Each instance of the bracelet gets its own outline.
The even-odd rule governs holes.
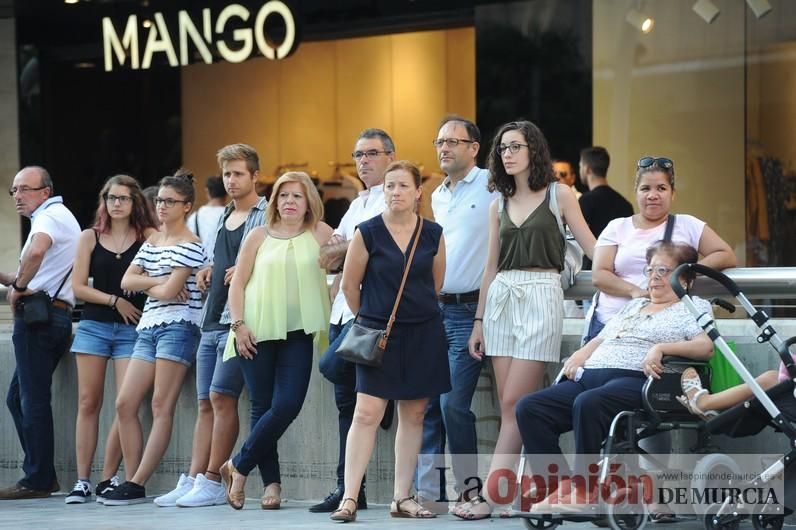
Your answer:
[[[113,295],[113,302],[111,306],[112,309],[115,310],[117,309],[117,305],[119,298],[119,296],[117,295]]]
[[[17,278],[16,277],[10,285],[15,291],[19,292],[23,292],[27,290],[27,287],[21,287],[16,284],[17,280]]]
[[[478,321],[483,322],[483,318],[481,317],[475,317],[474,319],[473,317],[473,322],[474,322]]]
[[[245,321],[241,319],[237,319],[239,320],[235,320],[231,325],[230,328],[232,332],[236,332],[240,327],[240,326],[244,325]]]

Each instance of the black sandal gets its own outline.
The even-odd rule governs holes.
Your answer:
[[[339,522],[352,522],[356,521],[356,517],[358,506],[357,501],[351,497],[347,497],[342,500],[337,510],[336,510],[330,514],[330,519]],[[344,506],[347,501],[351,501],[354,505],[354,509],[352,511]]]

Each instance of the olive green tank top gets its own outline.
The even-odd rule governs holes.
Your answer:
[[[550,193],[555,191],[554,185],[548,185],[544,200],[518,227],[513,223],[508,214],[505,205],[505,199],[501,196],[498,200],[499,230],[499,248],[498,271],[530,268],[553,269],[560,271],[564,269],[565,242],[559,229],[555,215],[550,208]]]

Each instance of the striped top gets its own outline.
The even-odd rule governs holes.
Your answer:
[[[163,300],[147,297],[142,316],[136,329],[141,330],[167,323],[182,321],[193,323],[199,326],[202,309],[202,295],[196,284],[196,271],[205,264],[207,260],[205,252],[201,242],[183,242],[175,245],[163,246],[154,246],[146,241],[141,247],[131,263],[140,267],[151,277],[169,276],[174,269],[183,268],[188,268],[192,269],[185,286],[189,294],[188,300],[180,303],[177,299]]]

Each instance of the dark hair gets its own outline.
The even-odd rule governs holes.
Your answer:
[[[130,226],[134,228],[136,235],[136,241],[142,241],[146,238],[145,231],[150,228],[156,228],[157,224],[153,216],[152,210],[147,203],[147,199],[144,195],[137,180],[131,176],[121,174],[109,177],[100,191],[98,205],[95,215],[95,221],[93,227],[98,233],[109,233],[111,228],[111,221],[107,209],[106,201],[110,188],[115,185],[127,187],[132,198],[132,208],[129,221]]]
[[[638,190],[642,176],[648,173],[656,172],[660,172],[667,175],[669,184],[674,191],[675,187],[675,176],[674,167],[668,168],[661,167],[656,164],[649,167],[643,168],[637,168],[634,184],[634,190]]]
[[[195,199],[195,191],[193,183],[194,177],[190,171],[184,168],[181,168],[176,171],[174,175],[163,177],[158,184],[159,188],[166,187],[171,187],[189,203],[193,206]]]
[[[580,153],[580,161],[591,169],[592,173],[599,177],[605,178],[610,164],[610,156],[608,152],[604,147],[598,146],[591,146],[593,147],[584,148]]]
[[[685,263],[697,263],[698,259],[698,253],[695,248],[687,244],[660,240],[648,247],[646,253],[646,261],[648,265],[654,256],[662,253],[667,255],[676,261],[678,266]],[[682,277],[685,281],[689,289],[696,277],[696,273],[690,269]]]
[[[220,176],[214,176],[216,175],[207,177],[205,186],[211,198],[218,199],[222,199],[226,197],[226,191],[224,187],[223,180]]]
[[[481,140],[481,134],[479,129],[475,123],[461,116],[454,114],[448,114],[439,123],[438,130],[442,128],[446,124],[450,122],[454,122],[463,126],[468,134],[468,139],[480,144]]]
[[[382,143],[384,150],[389,153],[395,153],[395,145],[388,133],[381,129],[375,128],[368,128],[361,131],[356,141],[363,139],[379,139]]]
[[[489,174],[488,191],[498,191],[506,198],[513,196],[516,190],[516,184],[514,178],[506,173],[501,156],[498,152],[502,137],[508,131],[518,131],[522,133],[528,145],[530,162],[530,173],[528,179],[530,190],[537,191],[544,188],[550,183],[557,181],[553,173],[552,164],[548,144],[541,130],[534,124],[526,120],[520,120],[507,123],[500,128],[494,137],[488,159]]]
[[[420,187],[422,183],[422,177],[419,169],[413,162],[406,160],[393,161],[388,165],[384,172],[385,176],[392,171],[401,170],[407,171],[412,176],[416,188]]]

